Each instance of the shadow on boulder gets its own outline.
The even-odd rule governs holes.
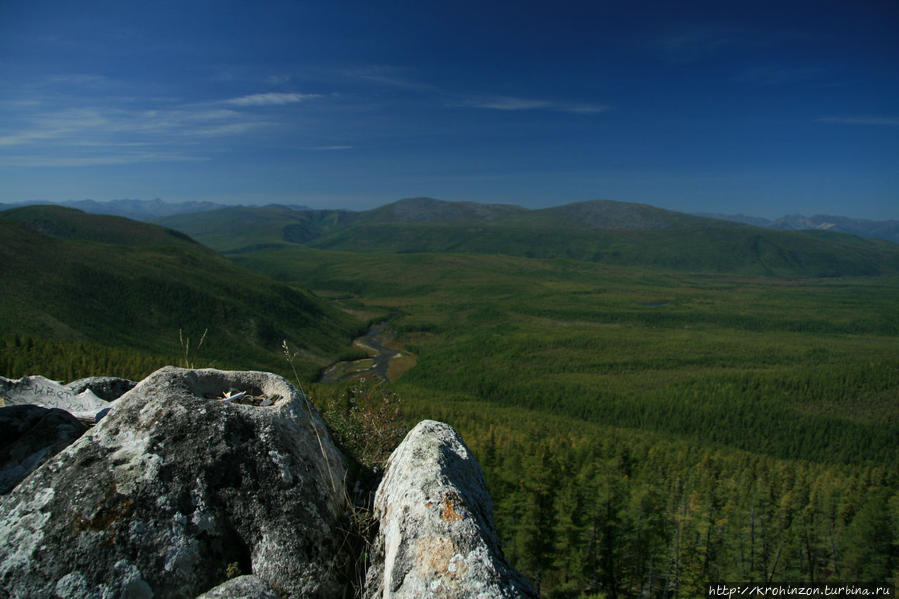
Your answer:
[[[51,409],[33,405],[17,405],[0,409],[0,495],[8,493],[30,473],[79,438],[87,429],[81,422],[68,412],[60,409]]]

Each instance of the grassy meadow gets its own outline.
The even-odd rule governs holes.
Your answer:
[[[417,355],[417,364],[390,387],[402,398],[408,422],[434,417],[451,423],[461,432],[485,468],[507,556],[551,597],[700,596],[705,583],[714,580],[894,580],[896,576],[899,506],[899,279],[890,277],[790,279],[691,273],[495,255],[441,254],[370,254],[275,247],[232,256],[238,264],[335,299],[343,308],[372,317],[389,317],[405,348]],[[318,385],[316,394],[335,392],[327,385]]]

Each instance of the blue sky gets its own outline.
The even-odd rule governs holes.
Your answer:
[[[899,218],[899,3],[888,2],[636,2],[341,1],[191,2],[0,0],[0,202],[133,198],[232,203],[295,203],[324,208],[366,209],[412,195],[539,207],[599,198],[646,203],[670,209],[768,216],[823,213],[869,218]]]

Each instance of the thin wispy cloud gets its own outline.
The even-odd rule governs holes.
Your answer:
[[[95,129],[104,127],[109,124],[109,120],[93,110],[75,109],[68,109],[44,113],[37,113],[23,119],[29,125],[18,130],[0,135],[0,146],[21,146],[43,141],[56,141]]]
[[[884,126],[899,126],[899,117],[826,117],[818,119],[819,122],[838,124],[857,125]]]
[[[652,41],[651,45],[655,48],[657,55],[666,62],[676,65],[694,65],[708,61],[718,61],[725,55],[753,57],[768,54],[772,46],[781,46],[791,44],[798,34],[794,31],[774,29],[762,30],[750,25],[739,25],[723,22],[706,22],[674,29]],[[764,67],[756,74],[764,79],[766,74]],[[766,69],[772,72],[779,69]]]
[[[772,87],[819,80],[828,73],[824,69],[816,67],[786,67],[763,65],[748,68],[736,74],[733,78],[735,82],[756,87]]]
[[[267,93],[260,93],[243,96],[226,100],[225,103],[233,105],[245,107],[250,106],[273,106],[297,103],[312,99],[321,98],[322,94],[283,93],[272,92]]]
[[[530,110],[543,109],[550,107],[550,103],[545,101],[529,99],[506,97],[497,97],[495,98],[474,99],[465,103],[466,106],[507,111]]]
[[[445,91],[436,86],[409,78],[406,74],[406,70],[402,68],[380,65],[341,70],[342,75],[354,79],[382,86],[400,89],[413,92],[426,93],[445,94]]]
[[[595,104],[560,104],[557,110],[561,110],[565,112],[584,114],[594,114],[606,112],[612,109],[611,106]]]
[[[263,123],[253,122],[244,122],[240,123],[230,123],[197,128],[194,132],[195,135],[208,138],[219,137],[236,136],[248,133],[261,127]]]
[[[266,82],[271,85],[282,85],[289,82],[293,78],[289,75],[279,75],[271,74],[273,75],[268,75],[265,79]]]
[[[100,154],[92,156],[50,156],[16,155],[6,156],[0,155],[0,166],[9,167],[80,167],[135,164],[157,162],[203,162],[209,158],[178,153],[154,152],[118,152],[116,153]]]
[[[20,131],[7,135],[0,135],[0,147],[7,146],[18,146],[32,143],[37,141],[53,139],[65,133],[65,131],[50,129],[33,129]]]
[[[242,106],[224,107],[222,102],[175,104],[160,101],[161,107],[147,108],[107,98],[92,99],[67,97],[58,101],[47,95],[40,101],[21,105],[14,112],[13,127],[0,127],[0,165],[36,167],[70,167],[158,162],[184,162],[204,160],[222,150],[222,144],[209,145],[209,140],[241,137],[278,125],[271,117],[255,114],[251,111],[241,110]],[[61,102],[85,104],[79,108],[61,107]]]
[[[407,91],[435,99],[447,107],[456,108],[474,108],[505,111],[527,111],[542,110],[582,114],[595,114],[607,111],[611,108],[606,105],[591,103],[554,101],[542,99],[486,94],[473,95],[445,89],[406,77],[402,69],[383,66],[375,66],[345,71],[345,75],[376,85]]]
[[[691,28],[669,34],[656,40],[656,45],[661,51],[662,57],[671,63],[682,64],[691,63],[714,55],[726,47],[736,43],[735,33],[732,29],[708,26]]]
[[[544,110],[582,114],[595,114],[607,111],[611,108],[605,105],[585,103],[572,103],[552,101],[537,99],[498,96],[496,97],[477,97],[464,100],[459,105],[468,107],[507,111],[523,111]]]
[[[68,109],[37,112],[21,117],[26,126],[17,131],[0,136],[0,146],[17,146],[43,141],[51,141],[64,145],[98,144],[105,141],[120,142],[116,137],[132,137],[129,141],[147,143],[154,141],[161,143],[171,142],[173,138],[200,135],[223,135],[244,132],[265,122],[249,120],[244,114],[231,110],[184,107],[169,109],[138,110],[96,106],[92,108]]]
[[[111,84],[110,79],[103,75],[84,73],[73,73],[69,74],[53,75],[47,78],[42,84],[51,86],[64,85],[70,85],[91,88],[95,88]]]

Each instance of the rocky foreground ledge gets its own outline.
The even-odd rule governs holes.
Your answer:
[[[346,488],[346,459],[334,444],[322,419],[303,394],[284,379],[270,373],[191,370],[166,367],[131,388],[125,380],[116,388],[126,392],[117,399],[108,393],[102,400],[112,400],[108,414],[67,447],[59,435],[44,432],[46,447],[36,449],[28,434],[50,413],[72,438],[83,431],[70,421],[55,389],[51,409],[19,406],[0,408],[0,428],[11,433],[0,438],[0,468],[24,476],[30,468],[42,464],[0,498],[0,598],[222,598],[347,597],[354,559],[347,537],[353,515]],[[365,597],[510,598],[537,596],[526,580],[503,560],[493,523],[490,498],[478,464],[455,431],[443,423],[424,421],[413,429],[391,456],[374,502],[379,527],[363,591]],[[0,380],[0,397],[8,402],[18,381]],[[114,379],[104,379],[107,389],[118,384]],[[91,409],[106,407],[91,400]]]

